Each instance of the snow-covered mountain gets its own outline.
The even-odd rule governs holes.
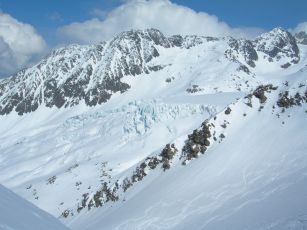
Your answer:
[[[92,106],[106,102],[115,92],[124,93],[131,86],[122,80],[126,76],[154,73],[174,63],[163,60],[159,61],[152,59],[162,56],[164,52],[171,52],[179,48],[183,50],[204,44],[214,46],[220,46],[226,50],[221,50],[230,59],[234,61],[241,61],[242,69],[249,72],[248,67],[255,68],[255,61],[276,62],[285,69],[292,64],[296,64],[299,60],[299,51],[294,37],[288,32],[279,28],[257,38],[255,41],[237,40],[231,38],[221,39],[206,37],[188,36],[184,37],[180,36],[165,37],[160,31],[152,29],[141,31],[131,31],[122,33],[109,42],[104,42],[97,45],[85,46],[73,45],[56,50],[32,68],[22,70],[14,76],[0,83],[0,114],[5,115],[15,110],[19,115],[37,110],[40,105],[59,108],[73,106],[83,101],[86,105]]]
[[[306,194],[307,133],[306,129],[307,109],[307,47],[298,36],[293,36],[283,28],[277,28],[252,40],[175,35],[168,38],[156,29],[124,32],[110,41],[88,46],[73,45],[56,50],[36,65],[0,82],[0,182],[44,210],[54,215],[73,229],[126,229],[303,229],[307,215]]]
[[[55,218],[49,214],[39,209],[29,202],[19,197],[15,194],[9,190],[0,185],[0,230],[40,230],[44,229],[49,230],[67,230],[69,229],[62,224]]]

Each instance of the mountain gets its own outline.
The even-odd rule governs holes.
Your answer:
[[[0,88],[1,103],[0,114],[7,114],[14,110],[20,115],[34,111],[42,104],[48,107],[59,107],[57,108],[72,106],[84,101],[88,106],[92,106],[106,102],[113,94],[118,92],[122,93],[129,89],[129,85],[120,80],[127,75],[138,75],[142,73],[147,73],[161,69],[164,66],[158,65],[152,65],[148,64],[153,58],[160,55],[155,46],[160,46],[167,49],[171,47],[178,46],[188,48],[194,45],[194,43],[201,42],[203,38],[189,37],[182,38],[182,37],[167,38],[158,30],[151,29],[143,31],[134,31],[124,32],[110,41],[101,43],[97,45],[85,46],[73,45],[56,50],[32,68],[21,71],[11,78],[1,83]]]
[[[300,229],[304,227],[307,212],[305,200],[307,159],[305,155],[307,133],[305,128],[307,105],[307,47],[287,31],[280,27],[258,37],[254,40],[175,35],[168,37],[156,29],[136,30],[121,33],[112,40],[89,46],[72,45],[56,50],[36,65],[0,82],[0,182],[37,206],[55,216],[72,229],[137,229],[227,229],[278,229]]]
[[[307,35],[305,31],[302,31],[300,32],[296,34],[295,33],[295,37],[299,44],[307,45]]]
[[[39,209],[27,201],[19,197],[15,194],[9,190],[0,185],[0,230],[39,230],[43,229],[50,230],[68,230],[68,228],[63,225],[55,218],[43,211]]]
[[[281,66],[285,68],[299,61],[299,51],[294,37],[288,31],[278,28],[259,37],[254,41],[229,39],[219,42],[219,39],[193,36],[175,36],[167,38],[160,31],[153,29],[142,31],[131,31],[122,33],[109,42],[104,42],[97,45],[85,46],[73,45],[56,50],[36,65],[31,68],[20,71],[15,76],[0,82],[0,114],[4,115],[15,111],[20,115],[35,111],[41,105],[48,107],[70,107],[80,103],[84,103],[89,106],[105,103],[113,94],[122,93],[128,90],[131,86],[122,80],[124,76],[133,76],[158,71],[166,67],[166,63],[157,63],[151,62],[153,58],[160,56],[161,52],[176,48],[187,49],[205,43],[228,43],[230,48],[224,52],[229,58],[235,60],[242,59],[242,65],[246,64],[254,68],[256,60],[266,59],[270,62],[282,60]]]

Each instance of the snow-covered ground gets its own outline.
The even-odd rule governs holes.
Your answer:
[[[278,118],[272,107],[275,102],[276,95],[269,99],[259,113],[259,102],[255,101],[252,109],[240,101],[231,107],[232,111],[230,115],[220,114],[214,122],[216,127],[220,126],[226,119],[229,123],[224,132],[226,138],[219,143],[214,143],[205,155],[193,160],[187,165],[176,164],[168,171],[160,170],[151,174],[143,179],[140,185],[129,190],[119,202],[106,205],[106,207],[96,211],[85,213],[72,220],[69,224],[73,229],[97,229],[103,223],[104,229],[277,229],[305,229],[307,225],[307,159],[306,155],[307,145],[307,134],[306,130],[307,118],[306,112],[307,106],[290,109],[283,113]],[[179,141],[174,143],[180,145]]]
[[[62,224],[54,217],[44,211],[39,209],[29,202],[21,198],[12,192],[1,185],[0,186],[0,229],[3,230],[57,230],[67,230],[69,229]]]
[[[56,217],[73,229],[122,229],[303,229],[307,218],[307,180],[307,141],[307,104],[291,106],[284,111],[276,104],[282,92],[288,91],[293,97],[297,91],[304,95],[307,83],[306,59],[307,47],[300,44],[300,61],[285,68],[279,67],[286,62],[291,62],[288,56],[282,56],[277,60],[268,61],[268,55],[259,51],[254,67],[249,68],[250,72],[242,70],[242,65],[246,65],[244,57],[237,54],[235,61],[225,55],[229,40],[225,38],[202,43],[188,49],[156,47],[160,55],[149,62],[151,66],[164,65],[162,70],[134,76],[127,75],[121,79],[132,87],[125,92],[115,94],[104,104],[90,107],[82,103],[72,107],[58,109],[41,106],[34,112],[20,116],[14,112],[0,117],[0,183]],[[122,186],[124,179],[130,177],[148,157],[158,157],[167,143],[174,143],[178,151],[171,163],[170,169],[164,171],[159,164],[154,170],[145,171],[147,175],[124,192]],[[198,158],[183,162],[185,157],[181,150],[189,137],[206,119],[213,124],[211,128],[216,140],[210,137],[210,145],[204,155],[200,154]],[[267,100],[262,105],[254,95],[251,100],[252,107],[248,106],[248,101],[245,97],[260,85],[269,83],[279,88],[265,93]],[[118,182],[121,187],[114,192],[117,201],[113,202],[104,194],[98,198],[103,204],[102,208],[90,205],[105,183],[112,192]],[[227,107],[231,108],[230,114],[224,114]]]

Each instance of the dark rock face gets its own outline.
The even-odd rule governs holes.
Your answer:
[[[290,95],[288,91],[281,92],[279,95],[279,100],[278,98],[277,105],[278,107],[286,109],[295,106],[300,106],[304,103],[307,103],[307,88],[305,92],[306,93],[300,93],[298,92],[294,95]]]
[[[228,106],[224,113],[227,115],[229,115],[231,112],[231,110]]]
[[[288,62],[286,63],[282,65],[281,64],[281,68],[284,68],[285,69],[291,66],[292,65]]]
[[[169,40],[173,46],[177,47],[181,47],[182,46],[184,42],[184,38],[180,35],[175,35],[171,37],[170,36]]]
[[[238,40],[231,38],[228,43],[230,48],[231,49],[226,50],[225,54],[226,54],[227,57],[231,57],[235,59],[240,54],[242,55],[246,63],[251,67],[255,67],[255,61],[259,60],[258,59],[258,55],[251,41],[245,40]]]
[[[202,127],[203,128],[194,130],[192,134],[188,135],[188,139],[187,139],[183,148],[182,151],[183,156],[186,160],[182,163],[185,164],[187,159],[187,161],[188,161],[194,158],[197,158],[200,153],[203,154],[206,152],[208,146],[210,146],[210,142],[209,140],[212,135],[210,129],[212,124],[208,124],[206,120],[202,125]]]
[[[258,37],[253,41],[246,40],[242,39],[238,40],[231,38],[228,40],[229,48],[225,51],[225,55],[229,60],[237,61],[243,59],[248,66],[253,68],[257,65],[255,62],[259,59],[259,55],[264,56],[269,62],[278,61],[283,58],[287,58],[286,62],[281,64],[281,68],[288,68],[291,64],[295,64],[299,62],[300,58],[299,49],[297,45],[296,39],[287,31],[281,28],[276,28],[269,32],[262,35]]]
[[[165,170],[163,171],[170,169],[171,165],[170,164],[171,160],[173,159],[175,155],[178,151],[174,144],[171,145],[169,144],[168,143],[162,151],[160,155],[162,158],[161,162],[163,163],[162,166],[162,168]]]
[[[295,37],[298,43],[303,45],[307,45],[307,33],[304,31],[302,31],[300,32],[296,34],[295,33]]]
[[[251,99],[252,101],[253,96],[259,100],[260,104],[265,104],[264,103],[268,100],[267,99],[266,93],[270,93],[274,90],[276,90],[279,88],[276,86],[271,85],[273,84],[269,84],[265,85],[260,85],[252,92],[246,96],[245,95],[245,99],[247,99],[247,102],[245,102],[246,105],[250,107],[253,107],[252,103]],[[261,105],[261,109],[262,108],[264,107]]]
[[[253,46],[251,42],[249,41],[243,41],[241,47],[241,51],[244,55],[246,62],[250,67],[255,67],[255,65],[254,61],[256,61],[258,60],[258,56],[257,52],[253,49]]]
[[[217,38],[209,37],[205,37],[192,35],[188,36],[174,35],[173,37],[172,35],[169,39],[170,44],[175,47],[180,47],[182,48],[189,49],[196,46],[204,43],[205,42],[209,42],[216,41],[220,40]]]
[[[258,100],[259,98],[259,102],[262,104],[266,102],[267,98],[265,95],[266,92],[269,93],[273,90],[275,90],[278,88],[276,87],[275,87],[271,84],[267,84],[269,85],[261,85],[256,88],[253,93],[253,97],[254,95]]]

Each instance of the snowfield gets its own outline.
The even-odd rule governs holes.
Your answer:
[[[267,33],[252,41],[223,38],[187,37],[181,40],[177,37],[166,38],[156,31],[153,38],[151,30],[124,33],[110,42],[90,47],[74,45],[53,52],[46,60],[18,75],[27,79],[29,97],[14,97],[17,86],[12,87],[6,82],[0,91],[0,111],[9,111],[14,106],[11,112],[0,116],[0,183],[40,208],[50,213],[73,230],[123,229],[250,229],[307,229],[307,67],[307,46],[298,44],[289,33],[279,28]],[[49,94],[43,92],[46,82],[53,77],[60,91],[65,90],[72,73],[76,83],[87,77],[83,71],[87,64],[94,66],[88,83],[81,83],[70,90],[81,89],[85,92],[81,95],[65,95],[64,99],[68,106],[48,105],[57,95],[47,98]],[[130,86],[125,90],[104,88],[112,96],[106,101],[90,106],[95,97],[102,97],[97,91],[109,83],[102,83],[106,69],[118,84]],[[125,74],[126,63],[140,67],[140,72]],[[130,36],[141,38],[136,45],[132,42]],[[7,98],[20,100],[20,104],[10,103]],[[34,100],[28,113],[28,98]],[[73,75],[80,66],[82,74]],[[35,107],[42,99],[42,103]]]
[[[56,218],[45,212],[39,209],[29,202],[19,197],[15,194],[1,185],[0,186],[0,230],[39,230],[43,229],[50,230],[66,230],[70,229],[61,224]]]

